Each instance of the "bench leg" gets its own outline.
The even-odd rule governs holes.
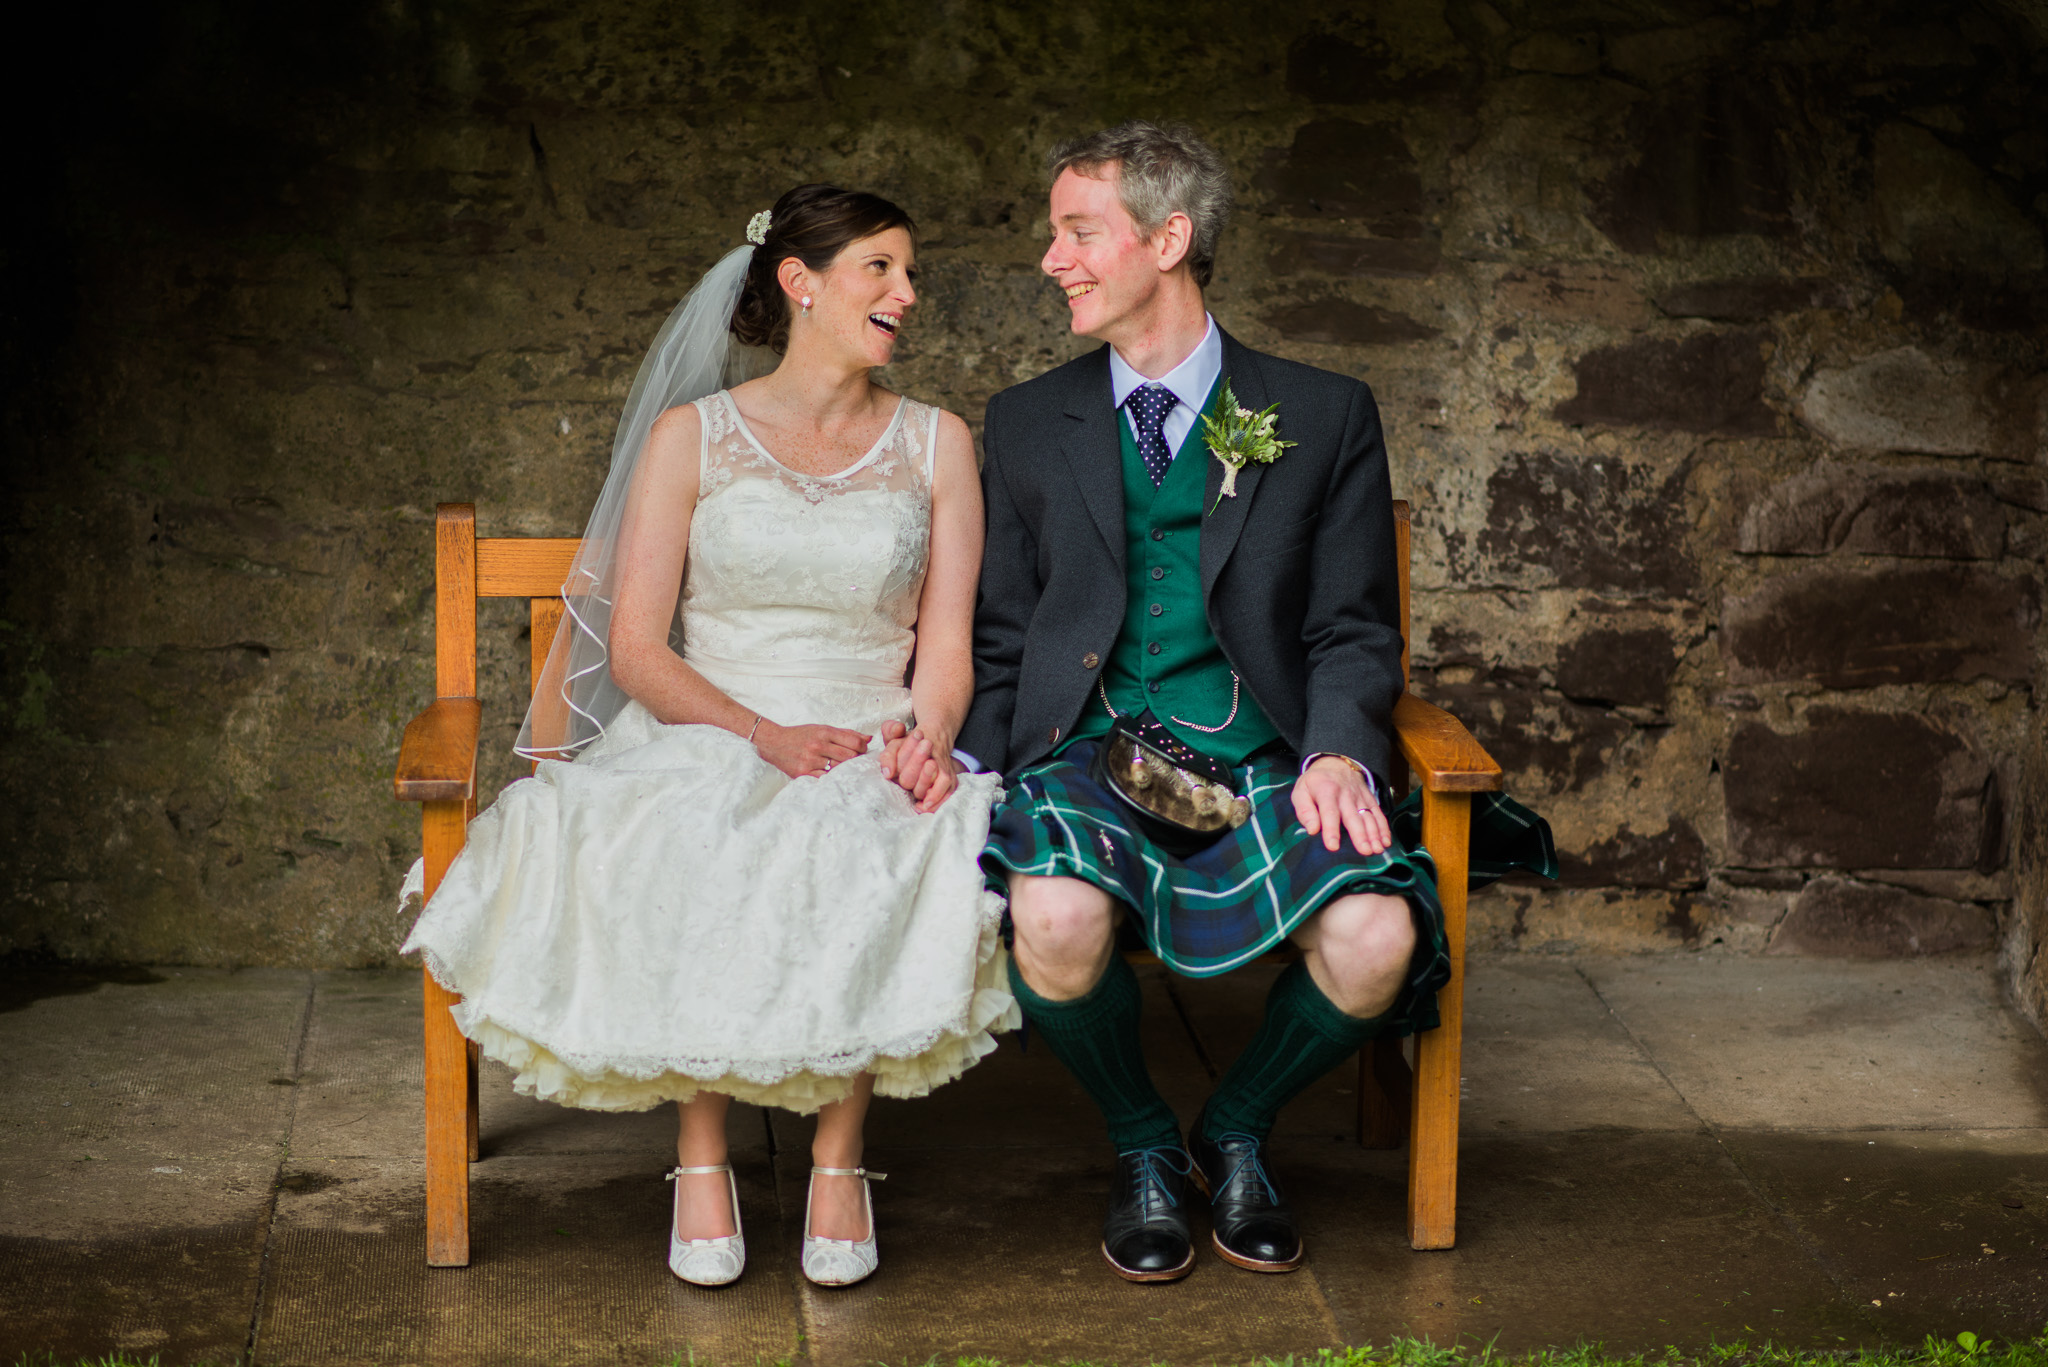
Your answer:
[[[1399,1038],[1382,1035],[1370,1041],[1360,1052],[1359,1061],[1357,1134],[1360,1147],[1378,1150],[1398,1149],[1406,1142],[1410,1125],[1413,1078]]]
[[[1424,792],[1421,840],[1434,858],[1448,937],[1451,976],[1438,995],[1439,1027],[1418,1035],[1409,1168],[1409,1217],[1411,1244],[1416,1250],[1450,1248],[1455,1242],[1456,1185],[1462,1044],[1462,1004],[1471,801],[1469,794]]]
[[[443,987],[423,969],[425,1072],[425,1185],[428,1265],[439,1267],[467,1266],[469,1259],[468,1165],[474,1152],[475,1117],[473,1071],[469,1042],[461,1035],[449,1011],[461,998]],[[424,803],[423,818],[427,892],[429,897],[463,842],[468,814],[462,801]]]

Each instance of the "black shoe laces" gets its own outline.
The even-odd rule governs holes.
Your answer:
[[[1136,1161],[1142,1217],[1147,1219],[1153,1214],[1155,1201],[1163,1200],[1164,1206],[1170,1208],[1180,1204],[1167,1182],[1166,1173],[1171,1172],[1185,1179],[1192,1173],[1193,1161],[1185,1150],[1175,1144],[1128,1151],[1123,1157]]]
[[[1255,1184],[1253,1190],[1263,1186],[1268,1204],[1276,1206],[1282,1204],[1275,1185],[1264,1168],[1261,1156],[1262,1144],[1256,1137],[1244,1132],[1227,1132],[1210,1141],[1220,1152],[1228,1152],[1227,1147],[1235,1142],[1241,1145],[1236,1153],[1234,1164],[1217,1188],[1218,1194],[1236,1182],[1240,1174],[1244,1174],[1248,1186]]]

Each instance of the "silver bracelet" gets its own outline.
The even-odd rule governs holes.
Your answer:
[[[759,726],[763,719],[760,714],[756,714],[753,724],[748,733],[746,739],[750,745],[754,742],[754,738]]]

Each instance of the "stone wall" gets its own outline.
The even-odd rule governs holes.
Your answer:
[[[1043,277],[1039,159],[1057,137],[1129,115],[1189,118],[1227,151],[1241,192],[1211,303],[1244,341],[1369,380],[1383,408],[1398,492],[1415,502],[1415,686],[1465,717],[1555,826],[1567,859],[1562,887],[1513,884],[1474,901],[1476,946],[1904,955],[2003,943],[2027,1001],[2040,999],[2048,770],[2040,729],[2048,192],[2048,60],[2038,6],[1634,2],[995,6],[813,3],[327,4],[169,4],[91,23],[45,50],[93,58],[47,71],[31,208],[9,212],[7,587],[0,642],[6,949],[207,963],[383,964],[403,931],[393,893],[418,844],[413,812],[388,797],[399,729],[431,691],[430,520],[437,500],[474,500],[485,533],[573,533],[601,480],[616,413],[643,345],[682,291],[784,187],[820,177],[898,196],[923,224],[924,294],[892,381],[978,421],[988,395],[1076,352]],[[507,781],[527,649],[518,609],[484,611],[487,773]]]

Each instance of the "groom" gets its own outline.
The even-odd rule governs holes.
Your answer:
[[[993,885],[1006,887],[1014,930],[1011,984],[1033,1028],[1100,1106],[1118,1156],[1102,1251],[1129,1281],[1176,1280],[1194,1265],[1189,1202],[1206,1193],[1218,1254],[1251,1271],[1289,1272],[1304,1256],[1293,1217],[1267,1164],[1266,1143],[1280,1107],[1382,1030],[1402,1034],[1435,1025],[1434,993],[1449,971],[1443,926],[1425,861],[1394,841],[1384,812],[1393,705],[1402,688],[1394,531],[1387,462],[1375,401],[1363,383],[1251,350],[1220,330],[1203,305],[1232,194],[1222,158],[1188,128],[1133,122],[1059,146],[1050,161],[1052,245],[1041,264],[1065,292],[1074,332],[1106,345],[990,400],[985,426],[987,542],[975,627],[976,697],[956,743],[964,755],[1010,779],[982,859]],[[1261,1028],[1185,1134],[1150,1079],[1140,1044],[1140,985],[1116,946],[1124,922],[1173,970],[1198,977],[1228,972],[1287,939],[1303,952],[1274,982]],[[1249,800],[1249,818],[1195,853],[1173,853],[1136,821],[1094,759],[1119,716],[1155,724]],[[1226,385],[1241,409],[1276,407],[1278,460],[1245,465],[1225,497],[1225,468],[1204,441]]]

